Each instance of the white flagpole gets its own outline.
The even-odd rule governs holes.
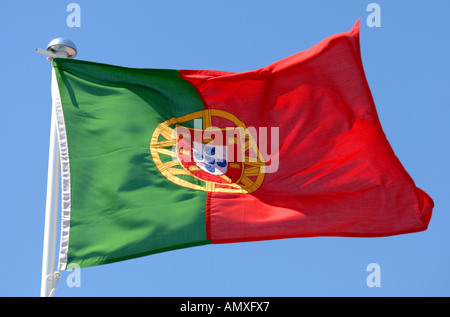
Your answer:
[[[41,286],[41,297],[49,297],[54,285],[54,280],[53,275],[55,268],[55,263],[57,236],[58,203],[59,199],[60,173],[60,163],[55,111],[52,106],[49,154],[46,203],[44,236],[42,265]]]
[[[56,287],[55,282],[59,277],[55,270],[55,264],[57,237],[57,230],[58,210],[60,179],[61,172],[60,153],[57,131],[57,122],[54,104],[52,105],[52,106],[49,153],[46,202],[44,236],[41,281],[41,297],[47,297],[52,296]],[[63,58],[74,58],[77,54],[76,45],[68,39],[64,38],[58,38],[51,41],[48,45],[46,51],[40,49],[36,49],[37,52],[49,56],[48,59],[51,60],[56,57]],[[52,75],[52,81],[56,79]]]

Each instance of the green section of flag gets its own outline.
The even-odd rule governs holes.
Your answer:
[[[103,264],[169,250],[209,243],[206,239],[205,211],[206,193],[181,187],[165,179],[157,169],[152,159],[149,148],[151,137],[157,125],[168,119],[204,109],[201,100],[193,87],[179,77],[177,70],[133,69],[75,60],[57,59],[53,62],[59,87],[67,136],[70,166],[71,204],[68,264],[76,263],[82,267]]]

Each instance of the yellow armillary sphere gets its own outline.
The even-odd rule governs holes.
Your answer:
[[[222,110],[214,109],[208,109],[188,114],[180,117],[174,117],[159,124],[154,130],[150,144],[150,152],[156,166],[162,175],[170,181],[180,186],[202,191],[230,193],[251,193],[257,190],[263,182],[266,168],[265,162],[257,146],[256,141],[243,122],[230,113]],[[194,120],[194,128],[189,128],[183,125]],[[220,122],[223,127],[214,127],[212,122]],[[197,122],[202,122],[197,129]]]

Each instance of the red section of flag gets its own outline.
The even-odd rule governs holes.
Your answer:
[[[279,127],[279,151],[266,156],[276,171],[267,173],[260,188],[251,194],[209,193],[207,208],[209,239],[216,243],[317,236],[346,236],[369,237],[399,234],[421,231],[427,228],[432,212],[433,200],[416,186],[395,155],[382,130],[365,76],[360,56],[359,22],[348,32],[334,35],[322,41],[313,47],[263,68],[243,73],[234,73],[215,71],[181,70],[180,76],[191,83],[203,98],[206,108],[220,109],[232,113],[249,127],[254,127],[258,132],[260,127]],[[267,148],[271,150],[271,142],[276,142],[269,134]],[[259,136],[253,135],[259,144],[265,141]]]

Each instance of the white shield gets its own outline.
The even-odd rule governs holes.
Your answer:
[[[227,147],[222,145],[218,145],[206,144],[194,141],[192,143],[192,152],[194,161],[199,168],[204,171],[210,174],[215,175],[224,175],[227,171],[228,167],[227,158]]]

